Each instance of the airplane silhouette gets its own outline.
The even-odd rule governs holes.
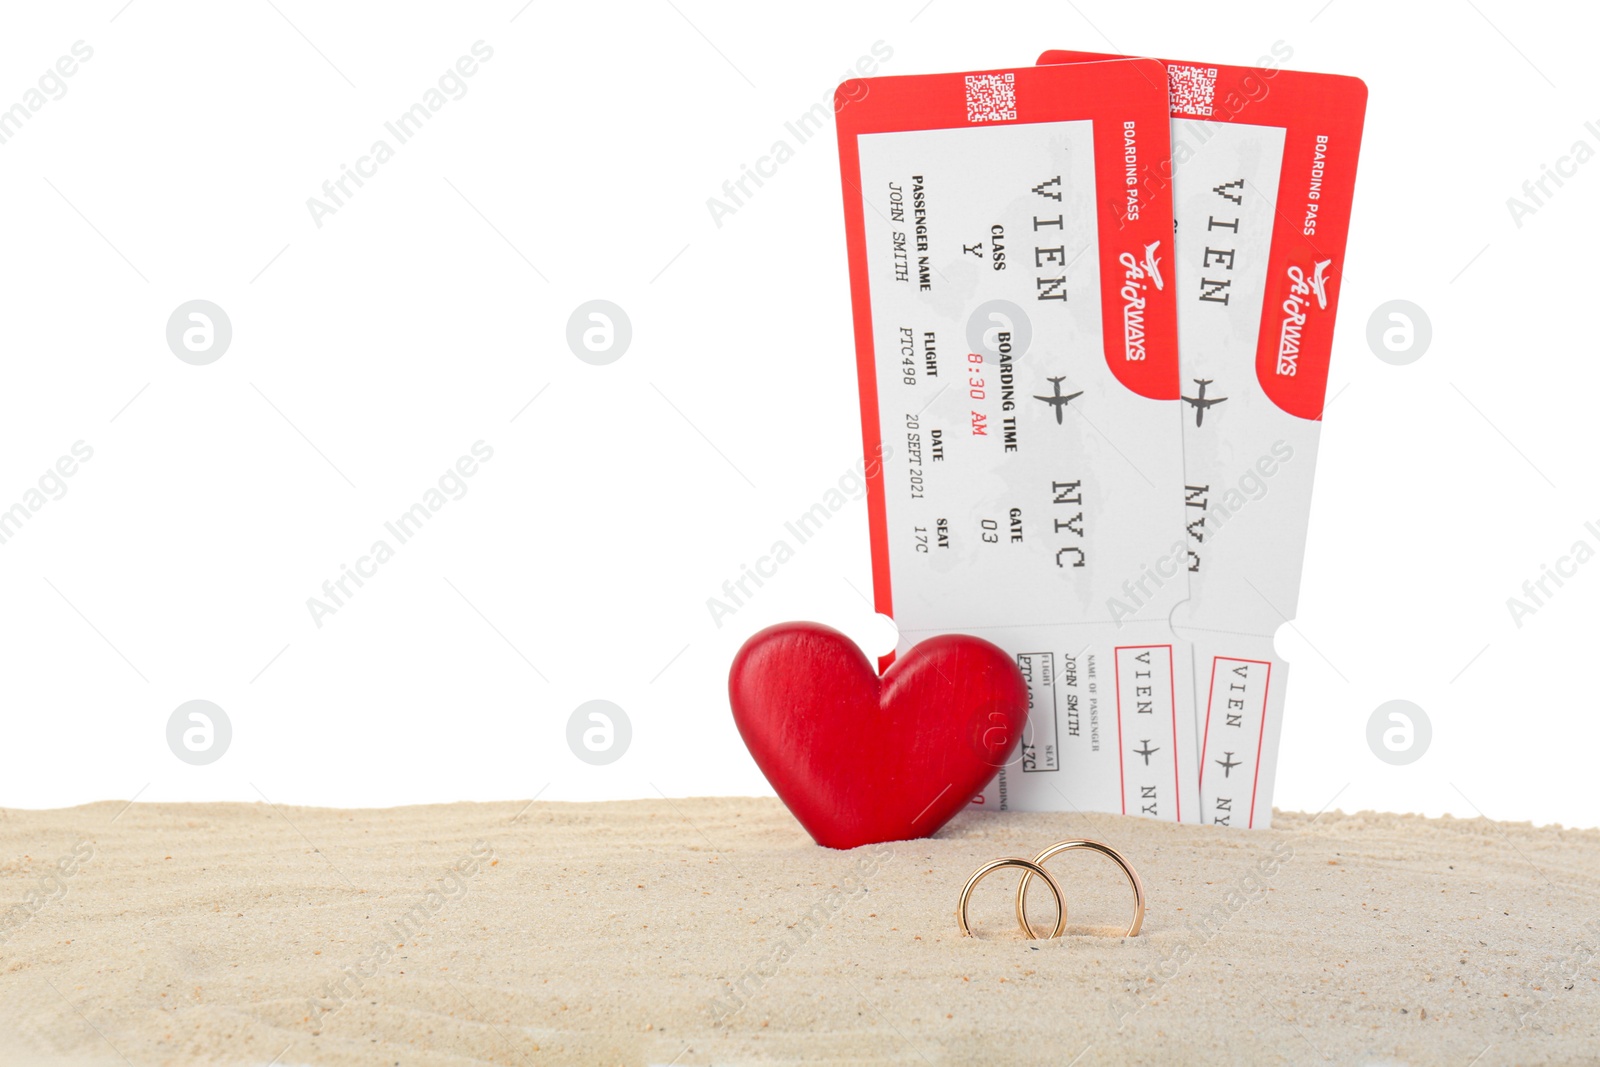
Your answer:
[[[1239,761],[1232,761],[1231,757],[1234,753],[1231,750],[1225,753],[1225,759],[1214,761],[1223,767],[1224,771],[1225,777],[1231,777],[1231,768],[1242,765]]]
[[[1053,385],[1053,396],[1034,395],[1035,398],[1053,406],[1058,425],[1063,423],[1064,410],[1070,401],[1082,395],[1082,391],[1063,396],[1061,392],[1061,383],[1065,380],[1065,376],[1047,378]]]
[[[1140,755],[1144,757],[1145,765],[1149,765],[1150,756],[1159,751],[1159,747],[1153,748],[1149,746],[1149,739],[1142,739],[1142,748],[1132,750],[1134,754]]]
[[[1160,240],[1146,245],[1143,260],[1140,265],[1151,277],[1158,292],[1164,288],[1164,283],[1159,268],[1160,258],[1154,255],[1155,250],[1160,247]]]
[[[1325,274],[1331,264],[1331,260],[1322,260],[1314,263],[1314,275],[1309,285],[1317,298],[1319,309],[1327,309],[1327,295],[1326,288],[1327,280]]]
[[[1181,399],[1193,406],[1196,411],[1196,427],[1202,426],[1204,411],[1208,408],[1224,401],[1228,397],[1206,397],[1205,392],[1207,386],[1213,384],[1213,380],[1203,379],[1193,379],[1198,387],[1198,395],[1194,397],[1181,396]]]

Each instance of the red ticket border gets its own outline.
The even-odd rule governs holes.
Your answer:
[[[1217,71],[1213,98],[1227,114],[1202,115],[1173,110],[1172,117],[1283,127],[1286,134],[1256,359],[1257,376],[1264,392],[1282,411],[1307,420],[1322,419],[1339,293],[1341,288],[1368,89],[1357,77],[1266,68],[1161,60],[1166,65]],[[1037,62],[1047,65],[1105,61],[1110,54],[1067,50],[1047,50]],[[1327,148],[1314,200],[1309,193],[1320,137]],[[1314,233],[1307,233],[1306,205],[1317,203]],[[1310,284],[1323,260],[1330,269],[1321,285]],[[1296,352],[1286,355],[1287,333],[1297,331]],[[1153,175],[1164,188],[1170,186],[1171,162],[1165,175]]]
[[[1093,119],[1104,354],[1112,373],[1132,392],[1155,399],[1174,400],[1179,396],[1176,299],[1171,286],[1146,292],[1144,361],[1126,361],[1123,337],[1120,253],[1156,241],[1171,249],[1173,226],[1170,194],[1136,185],[1140,219],[1130,222],[1124,217],[1127,198],[1122,152],[1123,121],[1136,122],[1140,161],[1170,159],[1170,123],[1165,99],[1166,69],[1156,59],[1109,57],[1102,60],[1059,66],[1036,66],[973,72],[852,79],[841,84],[834,94],[868,490],[868,515],[876,611],[893,618],[886,499],[870,286],[858,137],[865,134]],[[1011,75],[1016,83],[1017,119],[1003,122],[968,121],[965,78],[982,74]],[[892,653],[880,659],[880,671],[893,661]]]
[[[1176,676],[1173,644],[1152,644],[1129,646],[1114,646],[1112,664],[1114,678],[1118,735],[1119,793],[1122,814],[1127,815],[1126,800],[1124,754],[1120,681],[1120,652],[1126,650],[1155,649],[1166,649],[1169,659],[1169,681],[1173,754],[1174,770],[1174,789],[1175,821],[1181,823],[1181,773],[1177,732]]]
[[[1261,664],[1267,667],[1267,675],[1263,690],[1260,731],[1258,737],[1258,747],[1254,759],[1251,803],[1247,827],[1253,829],[1265,732],[1271,693],[1272,661],[1230,656],[1213,656],[1212,670],[1208,684],[1207,708],[1201,746],[1200,764],[1197,777],[1201,793],[1201,802],[1204,803],[1203,780],[1206,767],[1206,757],[1217,667],[1219,661]]]

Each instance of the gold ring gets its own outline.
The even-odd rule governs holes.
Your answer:
[[[1026,916],[1025,909],[1026,892],[1034,871],[1056,855],[1074,849],[1085,848],[1110,858],[1125,874],[1134,893],[1135,901],[1134,918],[1125,936],[1136,936],[1141,929],[1146,907],[1145,893],[1139,876],[1123,856],[1115,849],[1101,842],[1090,840],[1069,840],[1056,843],[1039,853],[1026,868],[1018,890],[1016,909],[1019,924],[1025,935],[1032,939],[1038,938]],[[1052,937],[1059,936],[1064,926],[1064,911]]]
[[[1058,907],[1058,921],[1051,937],[1059,936],[1065,926],[1067,913],[1060,885],[1055,879],[1039,862],[1016,857],[993,860],[978,868],[969,879],[962,891],[957,911],[958,926],[962,936],[972,936],[967,917],[968,905],[972,891],[981,880],[996,870],[1007,867],[1015,867],[1024,870],[1024,885],[1036,874],[1044,879],[1051,891]],[[1030,928],[1025,928],[1030,938],[1035,938]]]

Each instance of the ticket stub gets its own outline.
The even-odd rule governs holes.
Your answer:
[[[1192,653],[1173,633],[1169,614],[1188,595],[1170,193],[1147,191],[1138,175],[1170,153],[1164,68],[1153,60],[1120,60],[1080,65],[851,81],[839,89],[839,139],[865,447],[870,458],[892,447],[892,462],[870,462],[869,515],[877,610],[896,619],[902,650],[936,633],[978,634],[1014,654],[1030,687],[1031,721],[1013,756],[975,804],[997,809],[1085,809],[1198,822]]]
[[[1259,68],[1164,62],[1172,119],[1172,161],[1151,161],[1139,178],[1149,191],[1170,190],[1177,224],[1174,271],[1184,405],[1185,523],[1191,598],[1175,614],[1176,629],[1193,641],[1199,764],[1202,815],[1208,824],[1269,826],[1288,667],[1273,654],[1273,635],[1297,610],[1316,456],[1366,98],[1366,86],[1355,78],[1279,70],[1264,56]],[[1093,53],[1048,51],[1040,64],[1102,62],[1109,57]]]

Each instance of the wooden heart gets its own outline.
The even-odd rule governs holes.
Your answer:
[[[729,693],[735,721],[750,752],[775,791],[818,844],[840,850],[877,842],[925,837],[936,832],[990,782],[1022,733],[1029,693],[1013,658],[988,641],[965,635],[942,635],[923,641],[898,658],[880,678],[860,649],[840,632],[819,624],[796,622],[772,626],[752,636],[735,657],[729,675]]]

